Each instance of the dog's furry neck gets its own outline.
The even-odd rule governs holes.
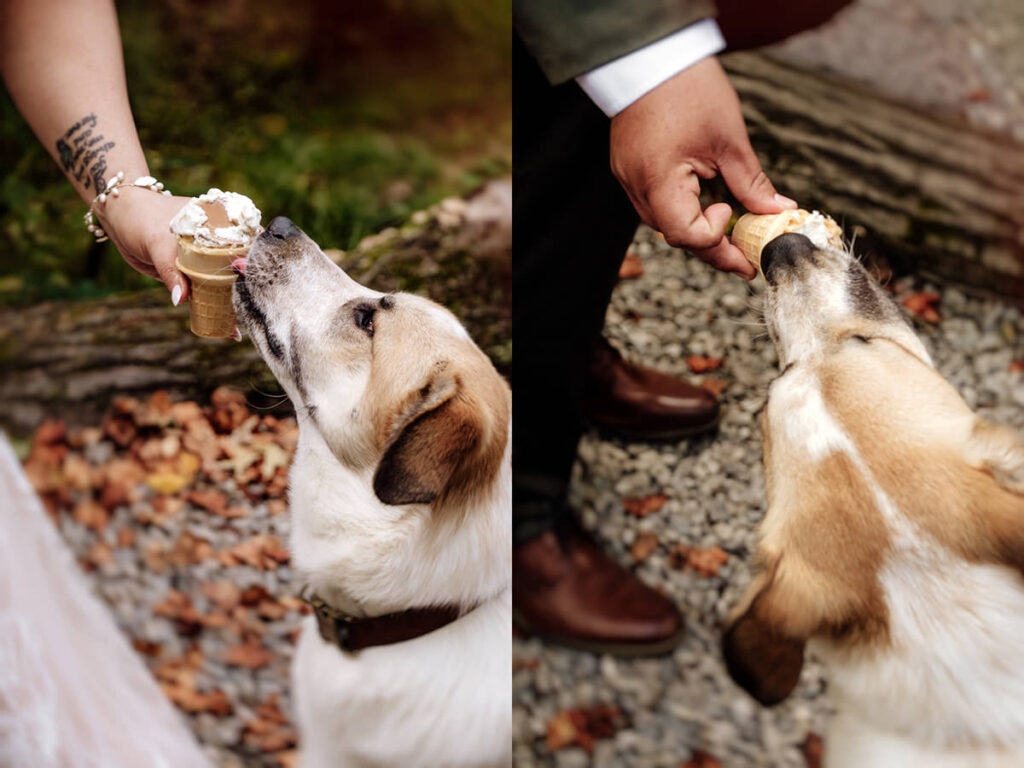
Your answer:
[[[317,593],[334,606],[355,616],[384,614],[416,607],[450,604],[470,608],[503,593],[509,587],[511,568],[511,441],[508,437],[499,475],[456,515],[425,505],[388,506],[373,495],[373,466],[357,471],[342,465],[312,425],[301,429],[299,442],[290,477],[291,539],[292,560],[297,570]]]

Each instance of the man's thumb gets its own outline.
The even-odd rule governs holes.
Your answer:
[[[749,143],[744,141],[744,145],[724,157],[720,163],[720,170],[726,185],[739,202],[749,211],[759,214],[777,213],[798,207],[796,202],[778,193],[760,164]]]

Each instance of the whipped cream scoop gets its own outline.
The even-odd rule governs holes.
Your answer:
[[[204,194],[189,201],[170,222],[170,231],[178,236],[191,236],[197,245],[215,248],[248,246],[260,232],[261,213],[249,197],[233,192],[226,192],[216,188],[212,188]]]

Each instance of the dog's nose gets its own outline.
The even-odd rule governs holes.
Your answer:
[[[266,231],[275,238],[282,240],[300,234],[300,230],[289,218],[282,216],[277,216],[268,225]]]
[[[761,268],[768,284],[774,285],[779,275],[802,260],[814,260],[815,247],[811,240],[805,235],[796,233],[786,233],[775,238],[765,245],[761,254]]]

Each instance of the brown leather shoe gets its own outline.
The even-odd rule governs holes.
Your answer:
[[[584,407],[587,418],[597,426],[631,437],[648,440],[670,440],[715,428],[719,419],[719,402],[710,392],[669,375],[628,363],[608,342],[602,339],[595,351],[590,364]]]
[[[637,577],[604,554],[575,524],[564,524],[513,549],[513,591],[514,621],[521,630],[558,644],[595,652],[628,655],[647,655],[669,652],[681,642],[684,632],[682,616],[672,602],[640,581]]]

